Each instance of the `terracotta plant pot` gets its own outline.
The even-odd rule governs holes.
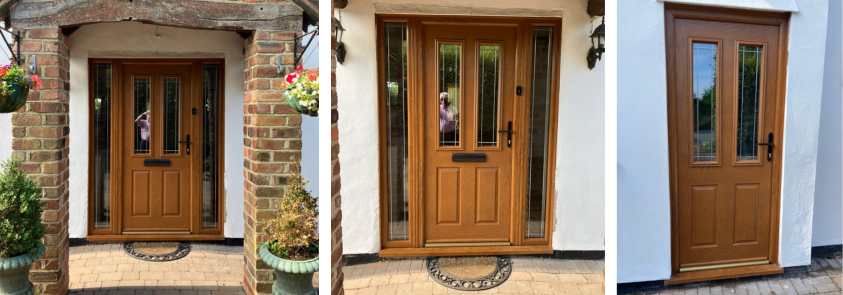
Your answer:
[[[295,111],[308,116],[316,117],[318,114],[318,112],[305,107],[300,106],[299,96],[291,96],[286,93],[288,92],[285,92],[285,96],[288,102]],[[309,93],[313,91],[309,90]]]
[[[21,87],[21,85],[17,83],[11,83],[10,86],[11,93],[7,95],[0,95],[0,113],[8,113],[13,112],[18,110],[26,104],[27,99],[29,91],[29,88]]]
[[[37,253],[30,253],[8,258],[0,258],[0,294],[9,295],[31,295],[34,291],[34,287],[32,283],[29,279],[29,272],[33,262],[40,258],[44,254],[45,250],[44,245],[40,244]]]
[[[276,280],[272,287],[272,295],[317,295],[317,292],[312,283],[314,273],[319,270],[318,256],[312,259],[304,261],[293,261],[280,258],[271,253],[265,245],[260,248],[259,253],[260,258],[268,265],[273,268]]]

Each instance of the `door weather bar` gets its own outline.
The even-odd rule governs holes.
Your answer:
[[[512,244],[509,242],[465,242],[461,243],[425,243],[424,247],[462,247],[483,246],[509,246]]]
[[[153,234],[190,234],[190,231],[123,231],[123,233],[121,234],[128,235],[134,235]]]
[[[716,269],[727,268],[747,266],[759,265],[770,264],[770,260],[764,260],[760,261],[756,261],[746,262],[735,263],[721,264],[713,265],[701,266],[682,268],[679,269],[679,272],[685,272],[705,270]]]

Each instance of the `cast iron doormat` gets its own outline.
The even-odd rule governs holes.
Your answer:
[[[505,282],[509,277],[512,271],[511,259],[503,257],[486,257],[453,257],[429,258],[426,262],[426,267],[429,274],[437,283],[452,289],[464,291],[475,291],[491,289]]]
[[[137,259],[146,261],[161,262],[176,260],[185,257],[190,251],[191,247],[189,243],[179,242],[126,242],[123,246],[125,252],[130,256]]]

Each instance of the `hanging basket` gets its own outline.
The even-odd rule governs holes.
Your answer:
[[[295,111],[302,114],[314,117],[318,116],[318,111],[300,105],[299,96],[292,96],[285,92],[284,94],[288,102]],[[307,90],[311,93],[312,93],[312,90]]]
[[[5,95],[0,94],[0,113],[10,113],[18,110],[23,107],[26,103],[30,88],[21,87],[21,85],[17,83],[10,83],[10,89],[9,94]]]

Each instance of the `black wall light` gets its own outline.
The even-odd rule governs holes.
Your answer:
[[[588,64],[589,69],[593,69],[596,65],[597,60],[601,59],[602,55],[605,51],[605,18],[603,18],[600,25],[594,30],[590,37],[592,40],[592,48],[589,50],[587,58]]]

